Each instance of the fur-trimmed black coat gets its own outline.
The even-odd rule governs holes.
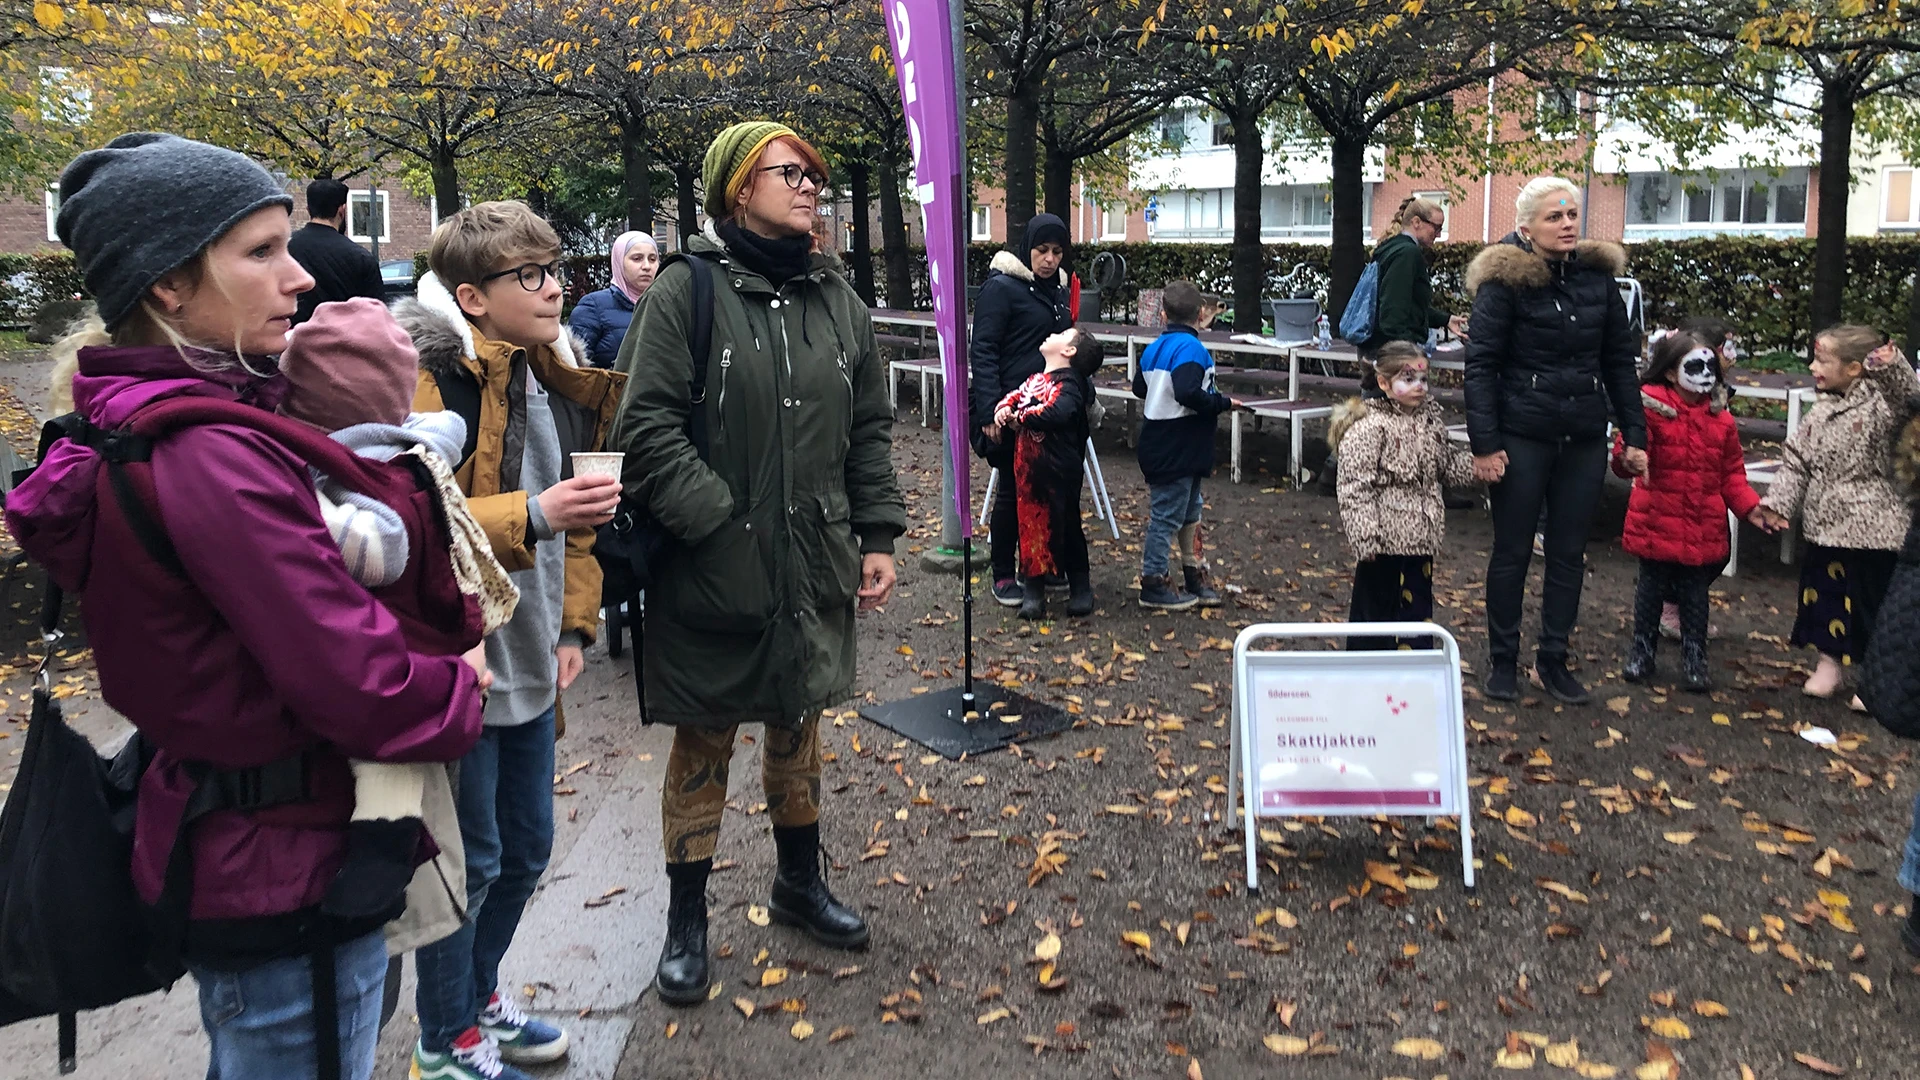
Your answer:
[[[1466,352],[1466,409],[1472,449],[1477,456],[1502,451],[1507,435],[1543,441],[1603,438],[1610,413],[1629,447],[1645,448],[1647,436],[1636,371],[1640,346],[1614,279],[1625,267],[1625,251],[1618,244],[1585,240],[1566,259],[1555,262],[1538,255],[1515,233],[1479,252],[1468,268],[1465,286],[1474,299]]]

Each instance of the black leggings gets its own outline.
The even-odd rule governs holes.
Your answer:
[[[1358,563],[1355,570],[1349,622],[1429,622],[1433,614],[1433,561],[1431,556],[1381,555]],[[1402,648],[1429,649],[1433,647],[1431,636],[1398,639],[1378,636],[1350,636],[1346,646],[1349,651],[1388,651]]]
[[[1523,603],[1534,535],[1544,507],[1545,574],[1538,652],[1542,657],[1564,659],[1577,617],[1584,574],[1584,548],[1602,489],[1609,448],[1606,438],[1541,441],[1506,434],[1504,438],[1508,461],[1503,480],[1490,488],[1495,537],[1487,572],[1486,601],[1490,658],[1496,661],[1518,662]]]
[[[1634,603],[1634,636],[1654,642],[1658,638],[1663,605],[1670,597],[1678,606],[1683,641],[1704,644],[1708,635],[1710,585],[1720,573],[1724,563],[1702,566],[1690,566],[1642,558],[1640,564]]]

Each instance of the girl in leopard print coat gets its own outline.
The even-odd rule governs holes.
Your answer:
[[[1886,593],[1912,514],[1893,474],[1893,446],[1911,409],[1909,401],[1920,388],[1910,363],[1877,331],[1865,326],[1836,326],[1816,335],[1811,366],[1820,398],[1786,444],[1782,464],[1761,506],[1775,528],[1797,520],[1807,544],[1802,563],[1800,606],[1790,641],[1819,651],[1818,667],[1802,689],[1810,696],[1831,698],[1842,684],[1845,666],[1863,661],[1881,600]],[[1851,707],[1864,711],[1858,696]]]
[[[1380,349],[1370,373],[1362,381],[1372,380],[1386,397],[1346,403],[1329,434],[1339,455],[1338,500],[1344,529],[1356,559],[1350,622],[1427,622],[1432,616],[1433,559],[1439,552],[1445,529],[1444,485],[1463,487],[1473,483],[1471,451],[1450,441],[1438,403],[1428,397],[1427,360],[1421,348],[1407,343],[1389,343]],[[1426,639],[1349,638],[1348,649],[1426,648]]]

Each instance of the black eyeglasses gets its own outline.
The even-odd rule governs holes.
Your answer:
[[[521,287],[528,292],[538,292],[544,285],[546,278],[551,277],[564,289],[568,282],[568,271],[560,260],[544,265],[531,263],[485,275],[480,281],[483,285],[496,279],[511,275],[516,276]]]
[[[759,172],[779,172],[783,181],[791,189],[798,190],[803,179],[813,184],[815,191],[823,191],[827,183],[827,175],[816,169],[808,168],[796,163],[788,163],[779,165],[762,167]]]

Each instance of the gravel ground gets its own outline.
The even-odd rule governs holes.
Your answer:
[[[862,954],[836,954],[756,922],[773,858],[753,771],[738,774],[712,889],[716,1000],[684,1012],[644,998],[619,1076],[643,1078],[898,1077],[944,1067],[1005,1076],[1451,1078],[1496,1076],[1496,1059],[1552,1075],[1756,1077],[1912,1075],[1914,976],[1896,933],[1909,899],[1893,881],[1915,788],[1907,750],[1865,718],[1797,693],[1804,656],[1785,648],[1795,582],[1773,544],[1748,531],[1742,576],[1716,586],[1714,669],[1723,688],[1709,699],[1629,687],[1618,679],[1634,565],[1617,547],[1617,490],[1595,535],[1576,657],[1596,696],[1592,707],[1484,704],[1470,675],[1467,690],[1480,889],[1462,890],[1452,823],[1347,819],[1263,823],[1264,891],[1249,897],[1237,875],[1239,835],[1220,828],[1230,639],[1249,622],[1342,618],[1349,570],[1333,501],[1277,482],[1279,438],[1249,439],[1249,483],[1210,485],[1208,541],[1219,579],[1243,588],[1222,611],[1150,615],[1132,602],[1146,495],[1124,446],[1099,437],[1124,536],[1093,532],[1097,613],[1028,627],[985,600],[975,610],[981,673],[1078,711],[1072,732],[972,761],[947,762],[856,717],[853,708],[948,684],[959,674],[958,581],[920,571],[915,555],[938,529],[935,435],[904,418],[895,452],[919,527],[903,543],[899,599],[862,623],[862,693],[827,728],[827,843],[837,862],[833,886],[873,920],[874,945]],[[1480,666],[1487,518],[1475,510],[1450,513],[1448,550],[1437,566],[1438,618],[1460,636],[1471,668]],[[24,657],[37,591],[15,570],[0,605],[0,784],[7,782],[25,713]],[[565,760],[615,759],[635,746],[616,663],[595,652],[595,682]],[[98,703],[83,641],[72,639],[61,670],[80,727],[106,733],[116,722]],[[581,772],[561,823],[563,849],[588,819],[608,768]],[[1795,735],[1805,725],[1831,727],[1841,744],[1823,751]],[[1558,1069],[1574,1042],[1585,1073]],[[0,366],[24,388],[38,373]]]
[[[1124,447],[1101,438],[1125,537],[1095,534],[1096,616],[1027,627],[989,602],[976,607],[977,651],[986,674],[1081,712],[1070,733],[972,761],[946,762],[846,712],[827,729],[827,830],[839,892],[873,920],[869,952],[838,955],[754,922],[773,859],[753,784],[737,787],[720,854],[739,863],[713,883],[716,1000],[689,1011],[643,1001],[622,1077],[901,1076],[962,1062],[1001,1076],[1376,1077],[1496,1076],[1496,1058],[1550,1073],[1575,1050],[1588,1075],[1673,1076],[1818,1076],[1797,1054],[1861,1077],[1911,1076],[1913,975],[1896,933],[1908,899],[1893,879],[1914,791],[1906,750],[1865,718],[1798,694],[1802,656],[1785,648],[1795,582],[1772,544],[1748,532],[1743,575],[1715,587],[1717,693],[1708,698],[1629,687],[1618,679],[1634,563],[1597,531],[1575,655],[1596,696],[1591,707],[1483,704],[1472,676],[1467,689],[1480,889],[1462,890],[1453,823],[1347,819],[1265,822],[1263,893],[1245,893],[1238,836],[1220,828],[1231,637],[1248,622],[1342,618],[1349,570],[1331,498],[1280,489],[1270,475],[1210,485],[1208,541],[1219,578],[1246,590],[1217,613],[1147,614],[1132,598],[1146,495]],[[921,572],[908,556],[897,602],[861,625],[863,700],[885,701],[949,683],[958,670],[957,581]],[[1481,584],[1491,529],[1483,512],[1456,511],[1438,571],[1439,618],[1459,635],[1472,668],[1484,649]],[[897,456],[919,528],[905,545],[926,546],[939,507],[935,439],[910,421],[899,426]],[[1839,732],[1840,747],[1822,751],[1794,734],[1809,723]],[[1617,535],[1618,490],[1601,529]],[[1060,946],[1050,974],[1037,957]]]

